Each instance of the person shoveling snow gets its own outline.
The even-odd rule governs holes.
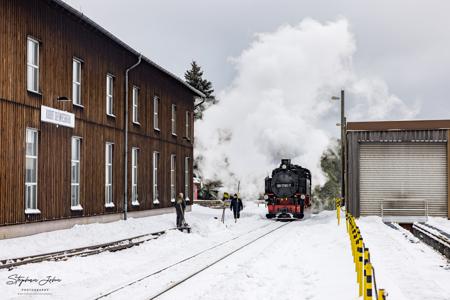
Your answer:
[[[186,222],[184,216],[186,205],[186,201],[185,201],[183,193],[179,193],[176,200],[175,204],[176,212],[176,224],[177,228],[188,228],[189,226]]]

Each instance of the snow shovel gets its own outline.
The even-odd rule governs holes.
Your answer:
[[[191,229],[191,228],[187,222],[185,220],[184,210],[182,208],[181,212],[182,210],[182,227],[178,228],[180,231],[186,230],[189,234]]]

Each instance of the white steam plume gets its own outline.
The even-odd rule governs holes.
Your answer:
[[[291,158],[294,162],[310,169],[313,175],[313,184],[323,183],[324,179],[319,166],[320,156],[329,143],[332,136],[338,135],[339,131],[335,125],[339,120],[339,103],[330,101],[330,96],[339,93],[344,86],[351,106],[348,110],[349,120],[364,120],[390,118],[409,118],[417,114],[417,109],[411,109],[399,98],[389,93],[386,83],[382,80],[375,78],[358,78],[352,67],[352,58],[356,50],[354,38],[350,31],[348,21],[343,19],[323,24],[311,19],[307,19],[295,26],[286,25],[279,28],[274,32],[257,34],[250,46],[234,59],[237,75],[230,87],[218,94],[219,104],[210,107],[204,115],[204,119],[196,123],[196,156],[202,155],[203,159],[198,163],[204,179],[220,179],[225,185],[224,189],[233,192],[237,189],[237,180],[241,182],[241,194],[245,197],[253,197],[264,191],[264,177],[279,163],[281,158]]]

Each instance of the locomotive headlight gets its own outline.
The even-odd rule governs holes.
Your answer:
[[[286,169],[286,165],[284,164],[280,167],[282,167],[282,169]]]
[[[264,195],[264,199],[267,200],[269,198],[268,195]]]
[[[306,197],[305,196],[305,195],[302,194],[300,197],[303,201]]]

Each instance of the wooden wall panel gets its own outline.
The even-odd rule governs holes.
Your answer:
[[[122,212],[123,204],[124,98],[124,74],[126,69],[137,61],[137,57],[98,31],[68,13],[50,0],[0,0],[0,9],[0,131],[0,225],[12,224]],[[179,82],[148,63],[144,62],[130,73],[128,107],[129,111],[128,200],[129,210],[142,210],[170,206],[170,153],[177,153],[177,192],[184,191],[184,157],[189,155],[192,168],[193,143],[185,139],[185,110],[193,111],[193,93]],[[27,127],[39,129],[38,207],[42,212],[38,215],[24,215],[25,131]],[[70,211],[70,184],[71,136],[81,136],[81,164],[80,201],[84,211],[76,212]],[[26,91],[26,51],[27,35],[40,40],[40,95]],[[40,105],[44,105],[75,113],[77,126],[73,129],[40,122]],[[59,96],[72,97],[72,57],[83,59],[81,88],[83,108],[74,106],[69,102],[60,103],[55,100]],[[114,142],[113,199],[115,207],[106,209],[104,205],[105,193],[105,142]],[[139,207],[131,207],[131,150],[134,146],[139,147]],[[154,206],[152,199],[152,151],[160,151],[160,206]],[[114,118],[106,115],[106,73],[114,74]],[[140,126],[133,125],[131,117],[133,84],[140,88],[139,109]],[[153,130],[153,98],[157,94],[160,98],[160,132]],[[177,104],[177,137],[171,135],[171,103]],[[192,183],[190,196],[192,200]]]

